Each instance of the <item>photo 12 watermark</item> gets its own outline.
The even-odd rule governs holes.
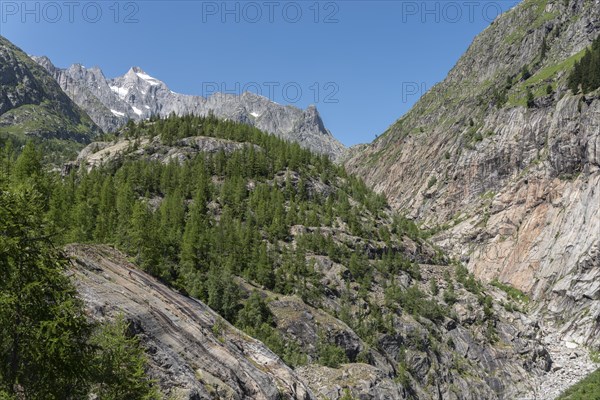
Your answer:
[[[338,95],[340,91],[339,85],[335,82],[331,81],[323,82],[313,82],[307,85],[292,81],[285,82],[271,81],[265,82],[202,82],[202,97],[207,98],[219,93],[221,94],[239,97],[246,93],[252,93],[266,98],[273,102],[280,102],[290,104],[302,103],[306,102],[314,104],[335,104],[339,103]]]
[[[317,24],[334,24],[339,22],[340,3],[332,1],[287,1],[283,2],[277,1],[201,1],[201,23],[245,23],[249,24],[282,22],[287,23],[311,22]]]
[[[81,22],[90,23],[109,22],[127,24],[139,23],[140,3],[135,1],[20,1],[0,1],[0,20],[2,24],[13,23],[77,23]]]
[[[416,101],[421,97],[427,92],[429,87],[426,82],[417,82],[410,81],[406,82],[401,82],[401,98],[402,103],[406,103]]]
[[[489,22],[493,21],[506,10],[508,5],[513,3],[509,1],[500,2],[494,1],[401,1],[401,23],[413,22],[430,23],[472,23],[479,20],[483,20]]]

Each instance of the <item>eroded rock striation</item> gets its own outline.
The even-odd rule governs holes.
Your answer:
[[[233,327],[204,304],[174,291],[131,264],[124,255],[106,246],[69,245],[66,251],[73,261],[72,276],[83,299],[92,317],[100,321],[121,314],[131,323],[133,330],[140,338],[149,358],[150,377],[157,380],[161,390],[174,399],[278,399],[282,396],[293,399],[311,399],[316,398],[298,376],[264,345]]]

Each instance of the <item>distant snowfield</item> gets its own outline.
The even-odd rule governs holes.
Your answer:
[[[125,115],[126,114],[112,109],[110,111],[116,116],[120,117],[124,117]]]
[[[134,106],[132,106],[133,111],[138,115],[141,116],[143,112],[141,112],[143,111]]]

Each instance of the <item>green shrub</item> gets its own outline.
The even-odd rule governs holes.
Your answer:
[[[318,360],[319,364],[329,367],[334,368],[338,368],[340,364],[349,362],[348,358],[344,350],[340,347],[334,344],[324,343],[320,343],[318,350]]]
[[[491,283],[491,285],[496,287],[500,289],[506,293],[510,299],[525,303],[529,303],[529,297],[523,292],[507,284],[502,283],[495,279]]]
[[[432,176],[428,182],[428,186],[427,187],[428,189],[434,186],[437,182],[437,178],[434,176],[433,178]]]
[[[527,88],[526,97],[526,103],[528,108],[533,108],[535,105],[535,98],[533,93],[530,88]]]
[[[564,392],[560,396],[557,400],[600,400],[600,369],[599,369],[589,375],[584,379],[569,388]]]
[[[452,282],[448,282],[448,287],[444,290],[443,295],[443,299],[445,303],[451,306],[456,303],[458,299],[457,298],[455,291],[454,286]]]

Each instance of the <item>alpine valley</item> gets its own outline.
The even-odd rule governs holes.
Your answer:
[[[192,96],[172,92],[165,83],[134,66],[124,75],[108,80],[97,66],[58,68],[46,57],[31,57],[0,36],[0,373],[0,400],[43,399],[421,399],[426,400],[499,399],[598,399],[600,348],[600,0],[525,0],[497,18],[476,38],[445,79],[424,95],[415,106],[371,143],[346,148],[333,137],[313,105],[302,111],[251,93]]]

